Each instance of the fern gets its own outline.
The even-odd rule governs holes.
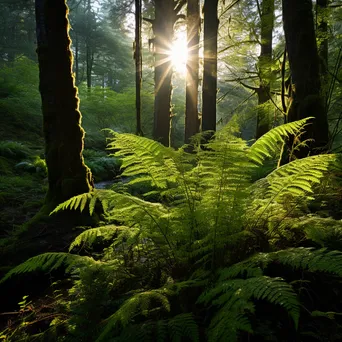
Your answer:
[[[177,182],[178,172],[174,159],[177,153],[173,150],[164,146],[157,142],[146,138],[136,136],[132,134],[120,134],[112,132],[113,139],[108,145],[108,149],[117,151],[113,155],[116,157],[123,158],[122,167],[123,171],[121,175],[131,177],[138,177],[131,181],[134,183],[139,183],[149,181],[153,187],[164,189],[168,187],[168,184]]]
[[[274,171],[266,178],[269,184],[266,194],[266,197],[274,200],[283,198],[287,195],[294,197],[303,196],[313,193],[312,185],[319,183],[324,175],[328,170],[330,165],[336,161],[336,155],[317,155],[298,160],[295,160],[281,167]]]
[[[91,192],[82,194],[75,196],[64,202],[58,205],[50,214],[51,215],[63,210],[80,210],[82,213],[88,203],[89,207],[89,214],[92,215],[95,209],[96,203],[98,200],[102,205],[103,209],[105,212],[108,208],[107,196],[112,192],[109,190],[94,190]]]
[[[157,290],[153,290],[139,293],[137,293],[127,300],[124,303],[113,315],[106,319],[106,325],[100,336],[98,337],[97,341],[101,341],[106,340],[111,331],[115,328],[120,327],[124,327],[131,323],[136,315],[141,315],[148,316],[151,310],[161,310],[170,311],[170,305],[167,296],[165,295],[165,291]],[[155,303],[158,303],[162,306],[156,307]]]
[[[298,248],[291,248],[269,253],[260,253],[244,261],[234,265],[221,271],[220,281],[237,277],[246,277],[258,275],[266,269],[270,263],[274,263],[289,266],[293,269],[298,269],[307,270],[311,272],[317,271],[331,273],[342,277],[342,252],[336,251],[330,251],[324,248],[316,250],[312,248],[306,248],[300,247]]]
[[[108,225],[106,226],[105,226],[89,229],[86,230],[76,237],[76,238],[71,244],[69,248],[69,252],[70,251],[74,248],[85,244],[92,245],[94,242],[98,237],[102,237],[106,239],[110,239],[120,231],[124,230],[129,229],[128,227],[112,225]]]
[[[0,283],[4,282],[10,278],[15,275],[37,271],[52,271],[62,266],[67,266],[66,271],[70,271],[74,265],[88,265],[96,262],[90,257],[81,256],[73,254],[65,253],[59,252],[61,253],[47,253],[36,256],[29,259],[23,263],[17,266],[12,269],[1,279]]]
[[[250,299],[264,300],[274,304],[278,304],[286,309],[292,318],[297,328],[298,324],[300,308],[296,295],[291,286],[281,278],[272,278],[264,276],[253,277],[253,278],[222,281],[216,284],[215,287],[208,292],[203,294],[199,297],[199,303],[211,304],[220,307],[220,308],[212,320],[209,329],[210,341],[221,340],[238,341],[238,331],[243,331],[252,332],[251,326],[246,315],[249,312],[254,312],[254,306]]]
[[[115,341],[120,342],[150,341],[165,342],[170,340],[174,342],[179,342],[185,339],[188,341],[198,342],[199,340],[198,326],[191,313],[187,313],[183,314],[180,314],[168,320],[147,321],[146,323],[128,325],[123,331],[118,338],[115,338]]]
[[[169,330],[169,336],[171,336],[173,342],[180,342],[184,336],[188,341],[198,342],[199,340],[198,326],[191,313],[187,313],[185,314],[180,314],[176,316],[169,320],[168,324]]]
[[[237,342],[239,339],[239,332],[242,331],[250,333],[253,333],[252,327],[250,322],[248,318],[243,314],[233,311],[231,311],[227,308],[223,306],[216,315],[215,315],[210,324],[208,334],[208,340],[211,342],[220,341],[224,341]],[[252,303],[248,302],[245,306],[245,311],[253,313],[254,311],[254,307]]]
[[[280,150],[279,147],[280,143],[283,143],[285,138],[286,138],[290,135],[297,135],[301,133],[306,125],[311,118],[307,118],[282,125],[272,129],[257,140],[251,147],[249,151],[249,158],[257,164],[262,165],[266,158],[270,158],[274,156]]]

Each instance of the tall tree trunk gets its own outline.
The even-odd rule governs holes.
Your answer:
[[[293,152],[296,158],[306,157],[309,153],[316,154],[327,148],[328,140],[328,128],[327,115],[321,94],[321,85],[319,69],[319,58],[317,49],[311,0],[283,0],[283,20],[286,42],[292,78],[292,102],[288,112],[288,121],[292,122],[296,120],[313,116],[315,118],[310,126],[306,126],[306,133],[299,138],[302,142],[308,139],[313,139],[313,141],[307,142],[307,147],[303,146],[298,150]]]
[[[198,114],[198,96],[199,74],[199,50],[200,28],[200,9],[199,0],[187,0],[187,47],[188,51],[187,64],[186,89],[186,101],[185,124],[185,143],[189,143],[191,137],[198,133],[200,128],[200,124]]]
[[[204,44],[203,83],[202,106],[202,131],[216,131],[216,105],[217,83],[217,50],[218,28],[219,24],[218,15],[218,0],[205,0],[203,9],[204,15]]]
[[[86,14],[87,12],[87,21],[86,28],[87,26],[86,39],[86,71],[87,87],[88,91],[90,91],[92,86],[92,81],[91,77],[92,71],[92,59],[91,38],[91,30],[92,32],[91,25],[91,0],[88,0],[87,3]]]
[[[320,63],[320,70],[322,82],[322,94],[326,112],[327,110],[327,102],[329,82],[328,63],[328,34],[329,36],[328,29],[328,0],[317,0],[316,7],[316,12],[318,21],[317,26],[317,32],[319,43],[318,51],[319,55]]]
[[[141,28],[142,20],[141,16],[142,6],[141,0],[135,0],[135,52],[134,59],[135,57],[136,77],[135,81],[136,91],[136,135],[143,135],[141,123],[141,96],[142,74],[142,60],[141,37]]]
[[[257,126],[256,133],[256,139],[257,139],[270,130],[270,118],[269,111],[265,105],[270,99],[270,83],[272,55],[272,50],[273,38],[272,40],[274,21],[274,0],[262,0],[260,11],[261,17],[261,33],[260,37],[261,45],[261,49],[259,59],[259,70],[260,84],[257,91],[258,97]]]
[[[171,99],[172,87],[172,62],[170,58],[170,50],[172,45],[175,21],[174,4],[174,0],[155,0],[155,18],[153,24],[155,56],[155,90],[154,113],[154,129],[153,133],[154,139],[160,141],[164,146],[169,146],[170,142]]]
[[[67,17],[68,9],[64,0],[56,0],[52,2],[48,0],[35,0],[36,15],[37,49],[39,64],[40,90],[42,101],[45,143],[45,153],[48,170],[48,179],[49,187],[46,199],[47,204],[55,205],[73,196],[90,191],[93,187],[92,175],[89,168],[85,166],[82,155],[84,138],[84,131],[81,127],[81,114],[79,110],[79,100],[77,96],[77,89],[74,84],[74,79],[72,75],[72,56],[70,46],[71,42],[68,34],[69,24]]]

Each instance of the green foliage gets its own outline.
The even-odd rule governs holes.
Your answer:
[[[119,159],[110,157],[104,152],[97,151],[88,149],[83,151],[83,157],[84,155],[86,165],[91,169],[95,182],[98,182],[106,180],[110,180],[114,179],[119,172],[120,166],[121,163]]]
[[[41,143],[42,133],[41,101],[38,88],[38,67],[36,63],[24,57],[17,59],[12,63],[3,66],[0,70],[0,134],[3,139],[10,140],[15,138],[21,141],[29,141],[35,144]]]
[[[15,275],[37,271],[39,270],[44,271],[51,271],[58,268],[62,266],[67,266],[67,270],[69,270],[74,266],[81,264],[90,264],[94,262],[92,258],[75,255],[67,253],[46,253],[31,258],[14,268],[9,272],[0,281],[3,282]]]
[[[14,141],[0,141],[0,156],[19,160],[23,158],[28,157],[31,153],[28,147],[22,143]]]
[[[135,132],[135,97],[134,88],[128,88],[122,93],[116,92],[108,88],[97,87],[93,87],[90,95],[84,84],[79,87],[80,95],[82,100],[80,106],[83,117],[84,126],[87,132],[91,134],[99,130],[109,128],[119,132]],[[152,95],[145,91],[142,91],[142,100],[144,104],[142,112],[142,116],[143,120],[142,124],[144,133],[151,135],[152,128],[153,99]]]
[[[311,118],[307,118],[302,120],[301,120],[284,124],[275,128],[271,130],[265,134],[254,143],[250,149],[250,153],[249,157],[258,164],[263,164],[266,158],[272,158],[275,154],[279,154],[282,145],[287,137],[291,135],[296,136],[300,136],[308,122]]]
[[[11,271],[5,279],[15,274],[41,269],[45,270],[54,269],[65,262],[73,273],[74,285],[69,292],[70,306],[69,330],[75,341],[87,336],[93,340],[114,341],[180,341],[187,338],[197,342],[205,334],[209,341],[238,341],[246,334],[262,335],[263,305],[272,305],[275,317],[287,314],[293,320],[285,323],[289,338],[301,327],[298,323],[302,314],[303,296],[295,281],[303,281],[297,274],[342,277],[342,252],[323,249],[291,247],[298,236],[307,243],[309,238],[324,246],[332,235],[318,229],[327,221],[308,215],[308,208],[314,201],[322,179],[327,180],[331,170],[338,170],[340,161],[336,155],[311,156],[279,167],[260,180],[253,182],[254,176],[262,161],[269,157],[279,159],[281,137],[302,130],[305,120],[273,130],[250,148],[242,139],[234,136],[235,126],[226,126],[204,147],[194,141],[194,154],[189,154],[183,149],[173,150],[148,139],[128,134],[114,133],[109,147],[115,157],[122,160],[122,183],[115,184],[111,190],[95,190],[90,193],[78,195],[59,205],[52,213],[62,210],[88,210],[92,214],[98,202],[102,204],[104,223],[98,227],[84,230],[71,244],[70,251],[79,248],[86,253],[92,253],[99,261],[70,254],[49,254],[35,257]],[[133,196],[129,191],[141,187],[140,196]],[[331,219],[330,224],[339,232],[340,224]],[[318,306],[312,310],[327,312]]]

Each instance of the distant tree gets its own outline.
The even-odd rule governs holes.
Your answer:
[[[116,91],[121,91],[125,88],[133,85],[134,79],[132,58],[131,39],[127,35],[127,30],[121,26],[122,19],[127,13],[128,9],[118,17],[115,12],[119,10],[114,6],[110,0],[101,1],[100,6],[94,7],[95,1],[91,0],[89,5],[88,0],[79,1],[75,0],[69,0],[70,4],[70,14],[69,19],[71,23],[71,29],[70,34],[73,44],[73,48],[75,59],[74,71],[76,75],[76,84],[78,85],[83,82],[87,83],[88,88],[97,86],[108,87]]]
[[[258,97],[257,125],[256,130],[256,137],[257,139],[270,130],[270,123],[269,112],[265,104],[270,101],[270,83],[271,73],[272,53],[273,37],[274,15],[274,0],[262,0],[261,5],[259,4],[259,0],[257,0],[258,10],[260,17],[260,44],[261,46],[258,64],[259,70],[259,77],[260,81],[259,86],[256,90]]]
[[[188,51],[187,64],[186,87],[186,100],[185,123],[185,143],[189,143],[192,136],[199,132],[200,124],[198,113],[198,96],[199,74],[199,50],[200,28],[201,23],[200,14],[200,7],[199,0],[187,0],[187,47]]]
[[[142,5],[141,0],[135,0],[135,38],[134,55],[136,71],[135,85],[136,87],[136,134],[143,135],[141,123],[141,97],[142,75],[142,48],[141,44],[142,12]]]
[[[326,109],[321,92],[320,64],[316,40],[311,0],[283,0],[283,17],[284,29],[292,80],[291,104],[288,110],[288,120],[291,122],[308,117],[314,117],[312,124],[307,126],[306,133],[300,137],[301,142],[306,142],[306,146],[303,145],[294,152],[294,156],[298,158],[304,157],[310,153],[315,154],[321,152],[327,148],[329,139],[329,133]]]
[[[1,24],[0,29],[0,61],[9,62],[13,62],[17,56],[25,55],[27,57],[34,60],[36,59],[35,48],[35,26],[34,5],[34,1],[29,0],[2,0],[0,3],[1,4],[0,19]]]
[[[77,96],[77,89],[74,84],[74,79],[72,75],[72,56],[70,48],[71,41],[68,34],[69,22],[67,17],[68,9],[65,0],[57,0],[52,2],[48,0],[35,0],[36,16],[37,49],[39,64],[40,91],[41,95],[44,127],[46,164],[48,168],[48,180],[49,186],[46,200],[47,204],[53,206],[75,195],[88,192],[94,187],[90,170],[84,163],[82,153],[83,149],[84,131],[81,126],[81,114],[79,110],[79,100]]]
[[[328,89],[329,83],[328,54],[328,50],[329,46],[328,41],[329,32],[328,19],[328,6],[329,0],[317,0],[316,5],[316,14],[317,26],[316,30],[319,43],[318,47],[318,51],[320,62],[320,70],[322,85],[322,92],[325,109],[328,110],[327,105]]]
[[[151,22],[154,35],[153,43],[155,59],[155,74],[154,78],[155,84],[154,125],[153,137],[164,145],[169,147],[170,141],[171,100],[172,88],[172,62],[170,56],[170,51],[172,46],[174,33],[174,26],[177,20],[180,18],[179,13],[185,4],[187,0],[155,0],[155,19],[146,19]]]
[[[217,83],[217,52],[218,30],[219,25],[218,12],[218,0],[205,0],[203,9],[204,17],[204,52],[203,75],[202,113],[202,131],[216,131],[216,105]]]

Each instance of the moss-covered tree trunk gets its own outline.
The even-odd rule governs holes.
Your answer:
[[[200,28],[200,9],[199,0],[187,0],[187,46],[188,50],[186,84],[186,101],[185,124],[185,143],[189,143],[191,137],[199,132],[200,128],[200,124],[198,114],[198,96],[199,74],[199,50]]]
[[[217,51],[218,29],[219,24],[218,15],[218,0],[205,0],[203,9],[204,15],[204,52],[203,75],[202,113],[202,131],[216,131],[216,105],[217,83]]]
[[[70,48],[71,41],[68,34],[69,24],[67,17],[68,9],[65,0],[35,0],[36,14],[37,50],[39,63],[40,83],[39,89],[41,94],[45,142],[45,153],[48,170],[48,179],[49,187],[46,199],[47,204],[53,206],[73,196],[90,191],[93,187],[92,176],[90,170],[84,163],[82,154],[84,139],[84,131],[81,126],[81,114],[79,110],[79,102],[72,72],[72,56]]]
[[[317,48],[311,0],[283,0],[283,22],[287,48],[292,78],[292,102],[288,112],[288,121],[292,122],[296,120],[308,117],[314,117],[312,124],[307,126],[306,133],[299,138],[302,142],[306,141],[308,146],[304,146],[293,152],[296,158],[304,157],[309,154],[315,154],[325,150],[328,143],[328,127],[327,116],[321,92],[320,67],[318,52]]]
[[[260,33],[261,49],[259,59],[259,70],[260,84],[257,91],[258,99],[257,124],[256,135],[257,139],[270,130],[270,118],[269,111],[266,104],[270,99],[270,84],[271,72],[272,52],[272,48],[273,38],[272,40],[274,21],[274,0],[262,0],[260,11],[261,21],[261,35]]]

